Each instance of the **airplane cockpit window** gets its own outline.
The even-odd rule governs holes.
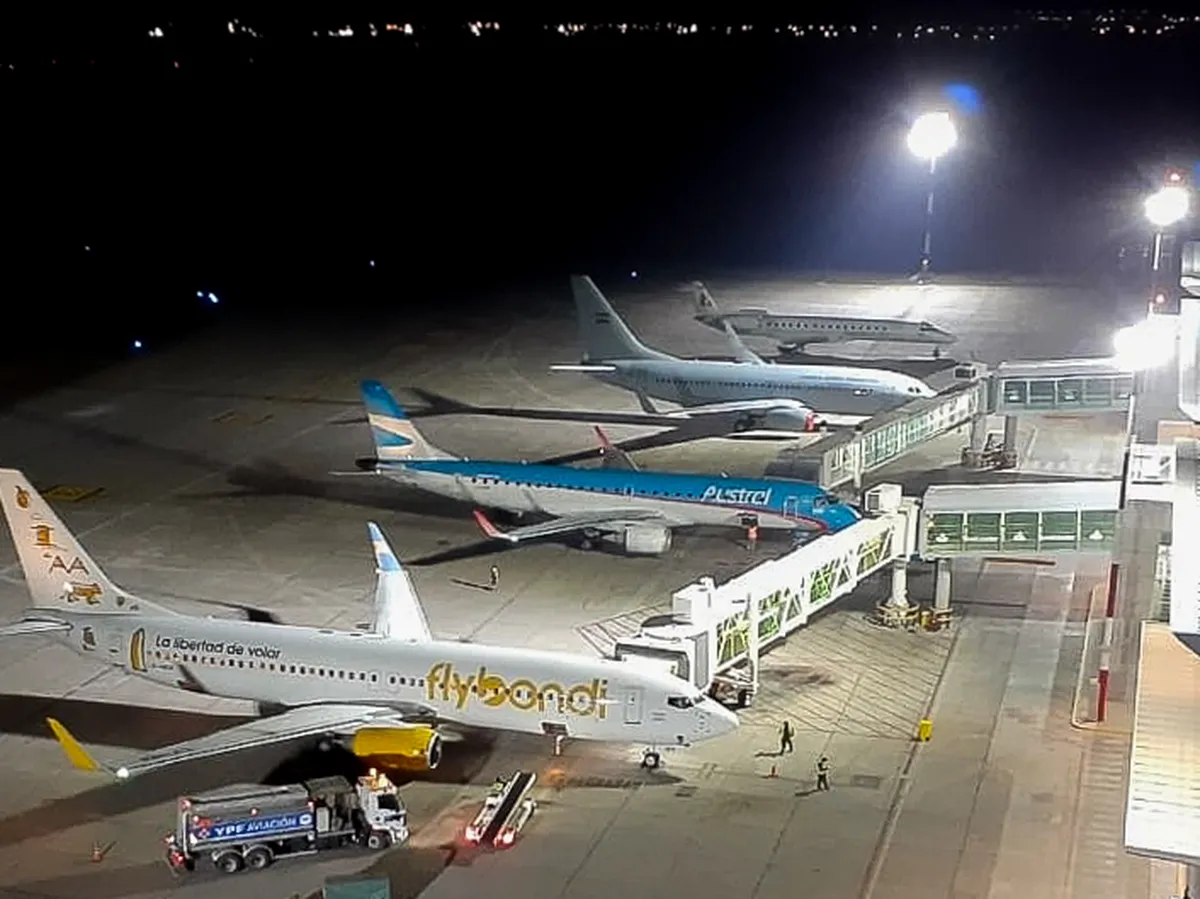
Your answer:
[[[919,330],[923,332],[928,332],[935,331],[938,329],[932,323],[923,321],[919,326]]]
[[[695,704],[691,698],[682,696],[672,696],[667,699],[668,705],[679,709],[687,709],[692,708]]]
[[[815,512],[824,510],[828,503],[828,498],[825,496],[816,496],[812,502],[812,510]]]

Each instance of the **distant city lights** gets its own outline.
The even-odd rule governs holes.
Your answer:
[[[207,298],[211,304],[215,305],[219,303],[219,299],[215,294],[211,292],[197,291],[196,297],[203,299]]]

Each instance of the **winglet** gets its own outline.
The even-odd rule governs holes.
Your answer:
[[[61,722],[49,716],[46,720],[51,730],[61,746],[69,761],[78,769],[93,772],[106,770],[92,758]]]
[[[635,391],[640,405],[644,412],[651,415],[661,415],[660,410],[654,406],[649,397],[643,391]]]
[[[509,542],[516,542],[511,536],[496,528],[481,510],[477,509],[473,511],[476,522],[487,537],[491,539],[496,539],[505,540]]]
[[[615,459],[619,465],[629,470],[638,471],[638,467],[631,457],[621,448],[613,444],[603,429],[595,424],[594,429],[602,448],[602,452],[606,459]]]

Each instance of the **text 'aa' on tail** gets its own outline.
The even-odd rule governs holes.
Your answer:
[[[47,609],[67,607],[102,612],[135,612],[150,606],[113,584],[20,470],[0,469],[0,499],[25,577],[33,607]]]
[[[448,458],[447,454],[434,447],[426,441],[402,407],[382,383],[376,380],[364,380],[360,386],[362,398],[365,405],[378,460],[382,462],[391,461]]]

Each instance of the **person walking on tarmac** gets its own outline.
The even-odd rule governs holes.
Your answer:
[[[784,720],[782,726],[780,736],[780,746],[779,755],[786,753],[790,753],[794,751],[793,740],[793,733],[789,720]]]
[[[489,577],[489,581],[490,589],[494,590],[498,589],[499,579],[500,574],[498,566],[493,564],[490,568]]]
[[[817,780],[816,790],[820,791],[830,791],[829,778],[830,764],[827,756],[822,755],[819,759],[816,766]]]
[[[748,550],[754,551],[756,548],[758,540],[758,525],[755,523],[749,525],[747,529]]]

